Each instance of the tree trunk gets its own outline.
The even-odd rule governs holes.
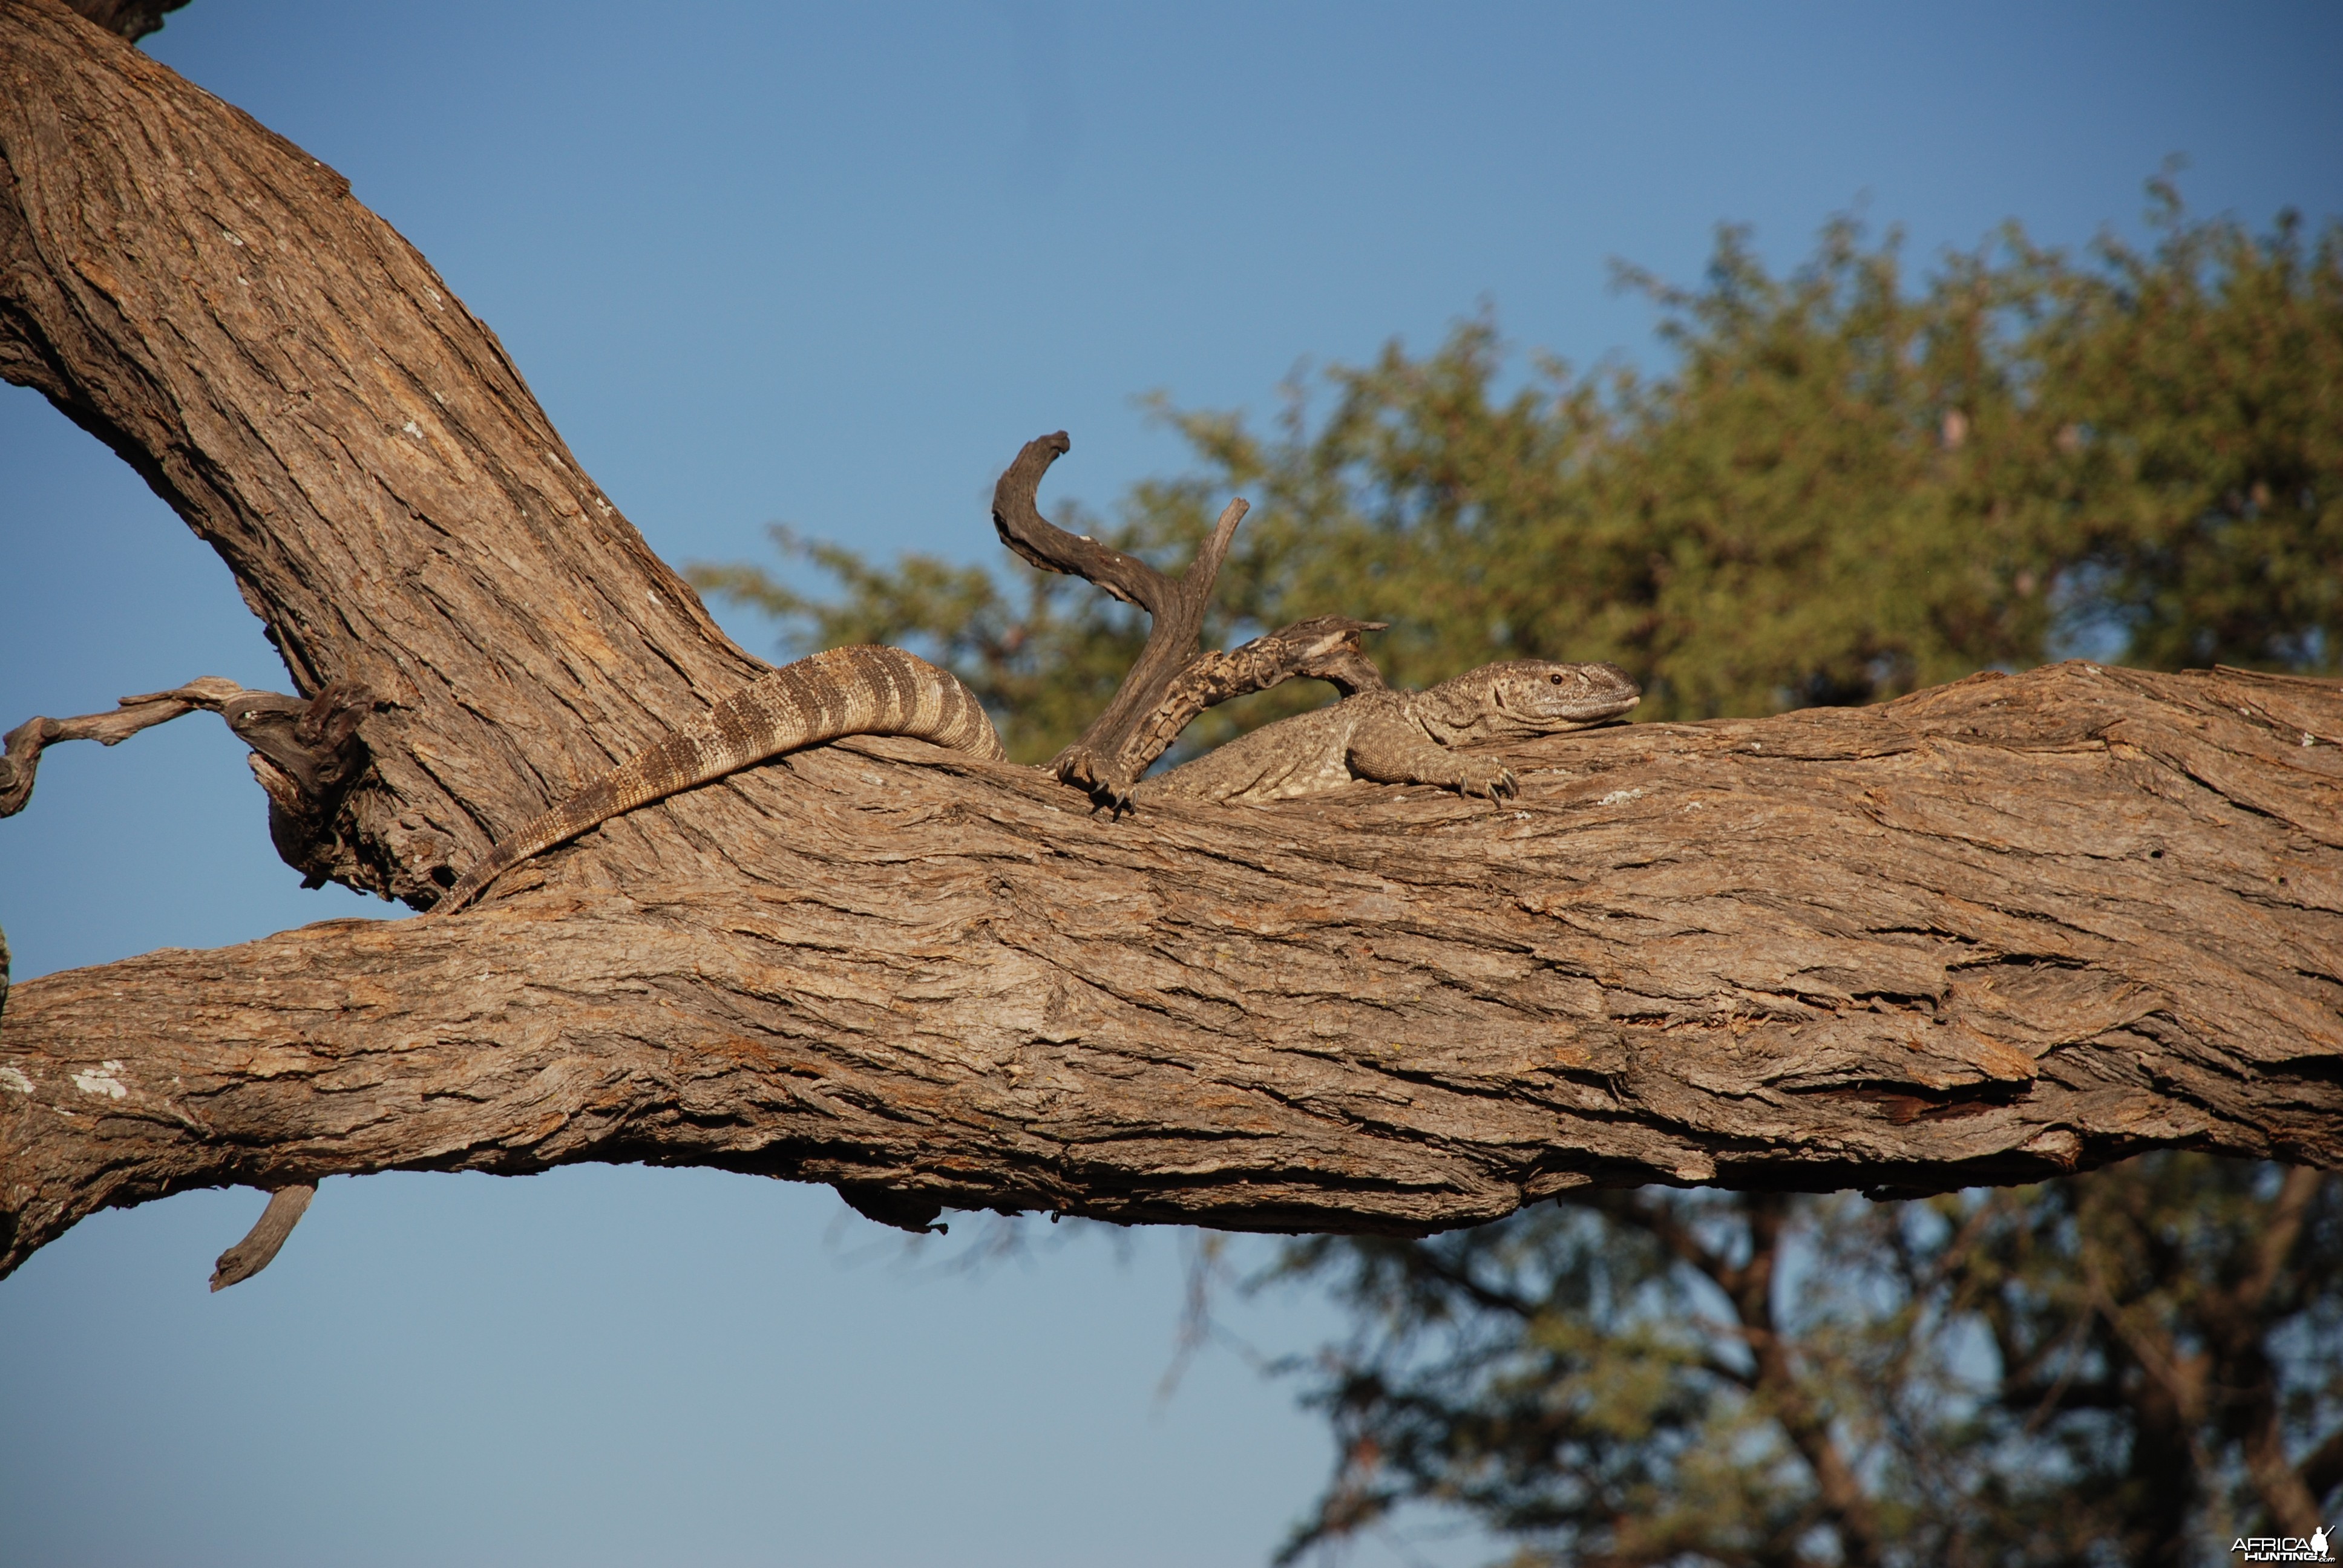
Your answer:
[[[387,1168],[528,1171],[582,1160],[694,1163],[837,1183],[868,1211],[912,1225],[948,1204],[1275,1230],[1426,1231],[1486,1220],[1585,1181],[1920,1191],[2052,1174],[2170,1143],[2343,1166],[2343,696],[2333,684],[2222,672],[2162,677],[2073,663],[2010,678],[1988,675],[1874,709],[1594,731],[1506,749],[1523,795],[1502,810],[1423,789],[1361,788],[1266,809],[1161,808],[1113,819],[1048,774],[876,739],[811,750],[622,818],[508,877],[488,906],[441,921],[328,922],[216,952],[166,951],[19,985],[0,1025],[0,1271],[95,1210],[223,1182],[274,1188]],[[51,0],[0,0],[0,375],[37,388],[127,460],[228,563],[305,697],[362,693],[364,768],[278,839],[309,873],[424,904],[494,839],[758,671],[582,472],[488,331],[333,171]]]

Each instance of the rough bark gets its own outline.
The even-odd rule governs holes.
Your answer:
[[[1365,787],[1267,809],[1165,808],[1111,819],[1051,775],[875,739],[811,750],[616,820],[514,876],[507,897],[447,921],[320,924],[216,952],[166,951],[19,984],[0,1026],[0,1271],[96,1209],[226,1182],[283,1190],[338,1172],[463,1168],[520,1173],[581,1160],[692,1163],[837,1183],[866,1211],[913,1224],[947,1204],[1248,1228],[1424,1231],[1488,1219],[1588,1180],[1916,1190],[2041,1176],[2171,1143],[2343,1166],[2343,698],[2333,685],[2227,673],[2156,676],[2077,665],[1963,682],[1876,709],[1595,731],[1506,749],[1523,794],[1504,810],[1426,789]],[[305,697],[364,690],[364,766],[298,847],[317,871],[421,903],[507,831],[757,671],[582,473],[487,329],[332,171],[49,0],[0,0],[0,375],[35,387],[126,458],[229,564]]]

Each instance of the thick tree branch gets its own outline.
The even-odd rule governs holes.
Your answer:
[[[2343,1162],[2341,750],[2299,740],[2343,719],[2333,686],[2217,674],[2170,677],[2066,665],[2016,678],[1984,677],[1876,709],[1563,736],[1508,752],[1524,784],[1516,809],[1495,813],[1437,791],[1365,788],[1251,811],[1169,807],[1119,822],[1086,816],[1046,777],[900,741],[862,740],[809,753],[656,808],[697,853],[642,867],[591,838],[544,862],[549,883],[454,922],[321,925],[217,953],[169,952],[20,984],[0,1036],[0,1164],[20,1255],[93,1208],[223,1181],[274,1186],[390,1167],[526,1171],[579,1159],[702,1163],[914,1193],[929,1201],[1258,1228],[1422,1231],[1487,1219],[1592,1178],[1775,1187],[1924,1189],[2041,1176],[2171,1143],[2334,1167]]]
[[[696,1163],[836,1183],[901,1223],[949,1204],[1266,1229],[1426,1231],[1492,1218],[1589,1180],[1917,1190],[2045,1175],[2171,1143],[2343,1166],[2343,698],[2332,685],[2219,672],[2166,678],[2071,665],[1954,685],[1876,709],[1587,732],[1508,749],[1523,790],[1504,811],[1429,789],[1363,787],[1273,806],[1094,817],[1048,775],[875,739],[808,751],[618,819],[528,867],[497,905],[445,922],[325,923],[218,952],[168,951],[19,984],[0,1023],[0,1270],[96,1209],[231,1181],[277,1190],[387,1168],[530,1171],[579,1160]],[[50,0],[0,0],[0,374],[38,388],[133,464],[230,566],[306,698],[365,689],[365,762],[307,851],[313,872],[427,903],[457,863],[755,672],[580,471],[488,332],[331,171]]]

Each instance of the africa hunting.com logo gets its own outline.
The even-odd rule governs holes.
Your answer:
[[[2245,1563],[2327,1563],[2336,1561],[2330,1552],[2328,1533],[2322,1525],[2310,1537],[2274,1536],[2240,1537],[2234,1541],[2231,1551],[2234,1557]]]

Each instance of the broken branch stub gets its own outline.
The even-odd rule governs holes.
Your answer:
[[[272,1261],[306,1211],[317,1191],[314,1183],[299,1183],[280,1188],[273,1191],[260,1219],[243,1239],[219,1255],[208,1286],[213,1293],[257,1274]]]
[[[5,754],[0,757],[0,817],[15,815],[26,806],[34,787],[40,754],[49,744],[87,739],[112,747],[141,730],[202,709],[219,711],[223,703],[244,691],[238,683],[223,678],[205,677],[171,690],[120,699],[115,711],[58,719],[36,715],[0,737]]]
[[[1232,500],[1184,574],[1176,580],[1141,559],[1052,525],[1037,510],[1036,497],[1041,476],[1071,445],[1061,430],[1028,442],[997,483],[991,515],[997,532],[1007,548],[1038,568],[1083,578],[1151,615],[1148,641],[1108,705],[1076,741],[1053,759],[1051,767],[1060,779],[1086,790],[1096,801],[1120,805],[1128,796],[1127,782],[1118,793],[1116,759],[1158,709],[1170,689],[1197,655],[1203,616],[1237,526],[1250,508],[1244,500]]]
[[[189,0],[66,0],[70,9],[97,25],[132,42],[162,28],[164,14],[182,8]]]
[[[1327,679],[1346,696],[1385,686],[1382,675],[1360,646],[1360,636],[1388,624],[1328,616],[1294,623],[1230,651],[1198,652],[1203,617],[1237,527],[1250,508],[1242,499],[1232,500],[1184,574],[1175,580],[1142,560],[1052,525],[1039,513],[1035,498],[1042,474],[1071,444],[1061,430],[1027,443],[997,484],[992,511],[996,529],[1006,547],[1037,568],[1084,578],[1153,618],[1147,643],[1105,709],[1050,765],[1056,777],[1117,811],[1129,805],[1136,781],[1204,708],[1302,676]]]
[[[375,700],[367,688],[351,680],[334,681],[310,699],[250,689],[226,678],[203,677],[172,689],[122,698],[116,711],[57,719],[36,716],[0,737],[0,817],[15,815],[29,802],[42,750],[62,740],[87,739],[113,746],[141,730],[197,710],[217,711],[236,735],[252,748],[252,769],[269,799],[271,840],[287,863],[304,872],[306,887],[322,886],[331,872],[314,863],[326,829],[349,784],[364,771],[369,758],[359,730]]]

